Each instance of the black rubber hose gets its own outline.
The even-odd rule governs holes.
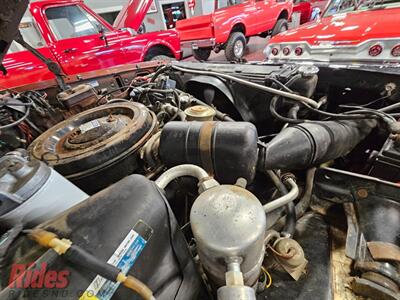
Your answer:
[[[295,206],[293,202],[290,202],[286,207],[286,220],[285,225],[282,231],[287,234],[291,236],[292,238],[295,232],[296,220],[296,211]],[[288,192],[287,188],[286,187],[275,173],[275,172],[271,170],[267,170],[267,173],[270,177],[272,181],[282,196],[287,194]]]
[[[288,116],[293,119],[298,119],[298,113],[300,109],[300,105],[299,104],[295,104],[292,108],[291,107],[288,113]]]
[[[292,237],[294,236],[297,218],[296,217],[296,208],[294,202],[290,202],[286,207],[286,214],[287,212],[285,225],[282,231],[288,234]],[[300,108],[301,107],[297,104],[296,104],[290,109],[289,113],[289,117],[296,119],[298,118],[298,112]],[[284,188],[286,192],[285,195],[288,192],[284,184],[281,181],[281,183]]]
[[[150,83],[154,83],[158,76],[165,72],[166,70],[170,69],[170,66],[166,65],[166,66],[161,67],[155,72],[150,81]]]
[[[14,300],[19,299],[21,295],[25,290],[24,288],[13,288],[14,283],[18,281],[23,282],[24,282],[24,278],[27,272],[30,271],[34,270],[38,268],[41,268],[43,263],[47,263],[47,266],[50,267],[56,260],[59,256],[54,250],[50,249],[49,249],[42,255],[28,268],[13,282],[11,283],[6,287],[2,290],[0,292],[0,299]],[[21,278],[22,280],[19,279]]]
[[[272,116],[276,119],[285,123],[294,124],[298,124],[302,123],[307,122],[307,120],[297,119],[288,118],[283,116],[278,113],[276,109],[276,105],[280,97],[278,96],[274,96],[271,101],[270,104],[270,111]]]
[[[72,245],[63,256],[66,259],[74,264],[81,266],[105,278],[115,282],[121,270],[114,266],[110,264],[104,262],[100,260],[93,255],[76,245]]]
[[[316,172],[316,168],[312,168],[307,171],[306,179],[305,188],[303,195],[295,207],[296,220],[300,219],[305,213],[310,206],[312,197],[313,186],[315,173]],[[279,231],[286,223],[287,222],[286,218],[288,217],[284,216],[283,215],[276,223],[273,227],[275,229]]]
[[[379,117],[375,114],[337,114],[326,112],[321,110],[315,109],[303,103],[299,103],[312,112],[316,113],[322,116],[336,120],[354,120],[375,119]],[[280,98],[279,96],[274,96],[271,101],[269,106],[271,114],[276,119],[285,123],[294,124],[318,122],[322,122],[318,120],[297,119],[294,119],[290,117],[283,116],[278,113],[276,107],[277,103]]]

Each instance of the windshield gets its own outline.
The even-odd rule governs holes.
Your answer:
[[[25,41],[33,47],[37,49],[45,46],[46,44],[43,38],[34,21],[32,16],[28,9],[24,15],[19,26],[19,30],[21,34]],[[9,49],[8,53],[13,53],[27,50],[24,47],[14,41],[13,41]]]
[[[383,9],[389,6],[393,6],[400,5],[400,0],[342,0],[332,0],[329,5],[325,11],[324,16],[325,17],[340,13],[344,13],[359,10]]]

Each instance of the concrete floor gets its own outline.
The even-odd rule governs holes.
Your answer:
[[[246,49],[246,53],[244,57],[247,61],[260,61],[264,60],[264,58],[263,51],[266,46],[267,42],[269,38],[251,37]],[[226,61],[224,51],[221,51],[217,54],[213,52],[212,53],[209,60],[210,61]],[[184,59],[183,61],[196,61],[193,56]]]

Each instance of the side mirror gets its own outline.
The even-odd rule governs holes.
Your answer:
[[[146,33],[146,27],[144,23],[142,23],[139,28],[138,30],[138,34],[142,34]]]
[[[109,47],[108,40],[106,35],[106,31],[104,27],[102,25],[98,24],[97,24],[97,29],[98,31],[101,35],[100,39],[104,41],[105,42],[105,46],[108,47]]]

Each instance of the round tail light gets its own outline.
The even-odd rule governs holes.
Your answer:
[[[392,56],[399,57],[400,55],[400,44],[395,46],[394,46],[391,51]]]
[[[303,53],[303,49],[300,47],[296,47],[295,50],[295,55],[297,56],[301,56]]]
[[[274,54],[274,56],[278,55],[279,51],[279,49],[277,48],[272,48],[271,52],[273,56]]]
[[[286,48],[282,48],[284,49],[282,50],[284,55],[287,56],[290,54],[290,49],[288,47],[284,47]]]
[[[371,46],[369,50],[369,55],[374,57],[380,55],[382,53],[383,49],[383,47],[381,45],[377,44],[372,46]]]

